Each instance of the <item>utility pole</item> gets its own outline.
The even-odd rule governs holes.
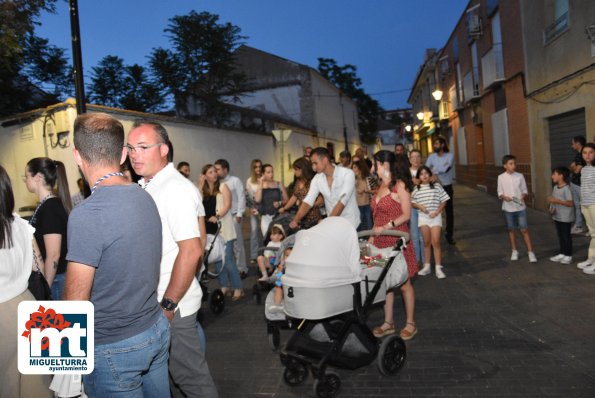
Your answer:
[[[85,96],[81,45],[78,12],[78,0],[69,0],[71,32],[74,69],[75,92],[76,100],[77,114],[82,114],[86,113],[86,100]]]

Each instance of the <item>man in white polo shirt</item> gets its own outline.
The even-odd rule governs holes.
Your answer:
[[[160,278],[158,288],[158,299],[165,314],[171,323],[171,337],[169,369],[171,391],[174,397],[217,397],[217,392],[200,345],[197,321],[197,313],[200,307],[202,296],[202,291],[195,276],[197,272],[202,254],[198,217],[205,214],[198,188],[175,169],[172,163],[168,163],[169,139],[167,132],[159,123],[146,120],[140,120],[135,122],[128,136],[127,147],[132,166],[137,174],[144,178],[138,182],[153,198],[157,206],[162,224],[162,236],[163,242]]]
[[[302,202],[296,215],[289,226],[293,229],[297,228],[299,223],[313,205],[319,194],[323,196],[325,204],[325,208],[328,216],[340,216],[351,222],[356,229],[360,223],[360,216],[355,195],[355,176],[352,170],[344,167],[338,167],[330,161],[330,152],[325,147],[318,147],[311,151],[311,159],[312,165],[317,174],[312,180],[310,185],[309,192]]]

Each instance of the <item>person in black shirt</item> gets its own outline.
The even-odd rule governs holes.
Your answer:
[[[44,274],[52,290],[52,299],[61,300],[64,288],[66,267],[67,237],[67,221],[72,205],[64,164],[46,157],[32,158],[27,164],[25,171],[24,179],[27,189],[38,196],[40,202],[29,222],[35,229],[34,236],[39,247],[44,263]],[[53,188],[57,185],[57,196]]]
[[[571,234],[579,234],[586,232],[584,228],[584,219],[581,212],[580,199],[581,171],[586,164],[582,156],[582,150],[586,143],[586,140],[584,136],[575,136],[572,140],[572,149],[576,152],[573,161],[569,167],[572,173],[570,180],[571,184],[570,185],[573,197],[575,212],[575,220],[574,225],[571,230]]]

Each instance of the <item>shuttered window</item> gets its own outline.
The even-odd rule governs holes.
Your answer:
[[[548,118],[549,139],[551,159],[551,167],[568,166],[573,160],[575,154],[571,147],[571,141],[574,136],[586,136],[585,111],[583,107],[582,109],[577,110]]]

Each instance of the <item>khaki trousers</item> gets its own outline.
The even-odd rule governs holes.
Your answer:
[[[0,398],[8,398],[53,397],[53,392],[48,388],[52,378],[48,375],[22,375],[18,370],[18,338],[25,338],[18,336],[18,305],[21,301],[30,300],[35,300],[32,294],[27,290],[15,298],[0,304]]]
[[[582,212],[586,222],[589,232],[591,239],[588,251],[588,259],[591,263],[595,263],[595,205],[590,205],[588,206],[581,206]]]

